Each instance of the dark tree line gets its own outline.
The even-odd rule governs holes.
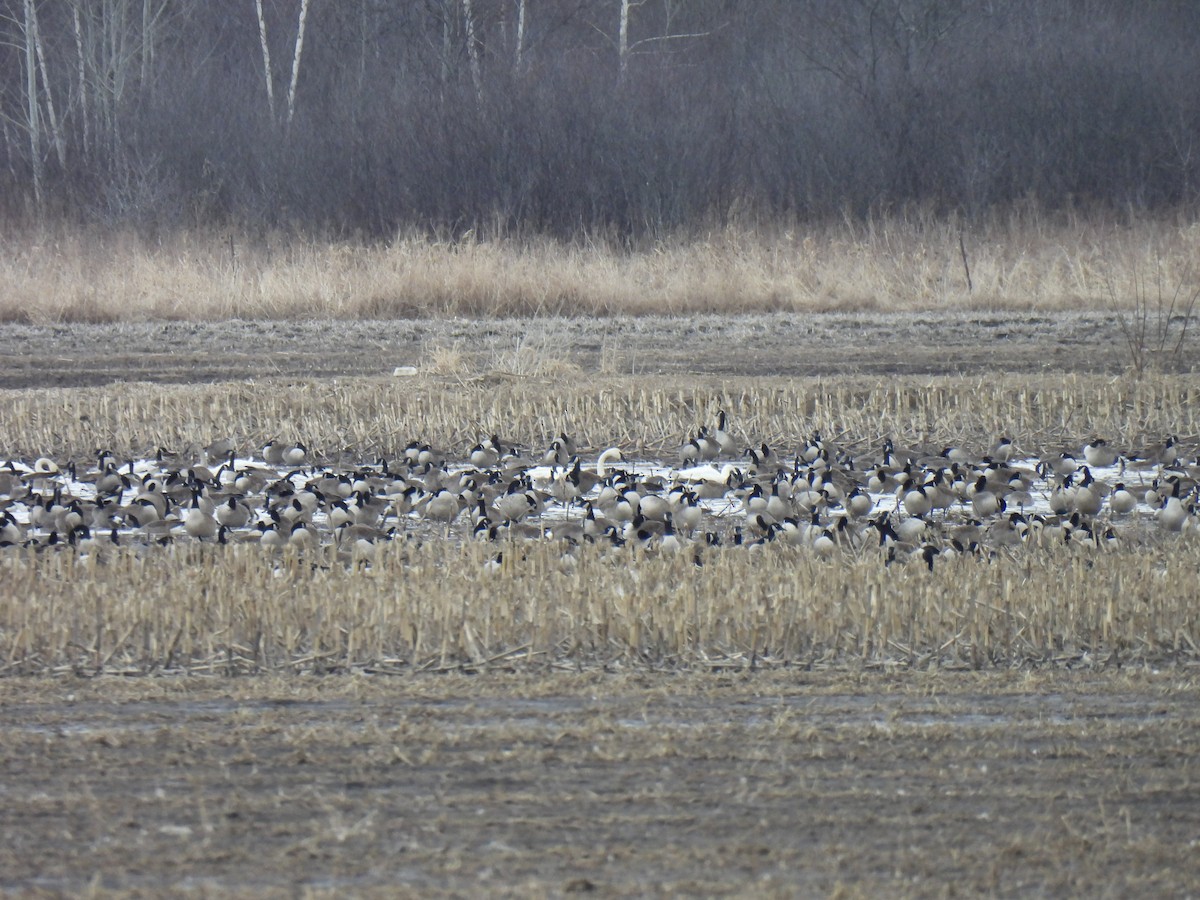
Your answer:
[[[36,217],[160,228],[229,223],[377,237],[412,227],[456,235],[466,232],[638,238],[736,221],[785,221],[886,210],[916,204],[973,215],[1014,203],[1154,210],[1195,203],[1200,175],[1200,5],[1189,0],[0,0],[0,210],[11,223]]]

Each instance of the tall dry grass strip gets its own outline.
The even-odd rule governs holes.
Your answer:
[[[326,567],[320,556],[287,555],[274,562],[254,547],[181,546],[144,556],[124,551],[79,558],[71,554],[8,553],[0,556],[0,574],[8,588],[0,598],[0,673],[182,670],[192,672],[332,671],[363,667],[395,672],[468,667],[767,665],[969,667],[1196,659],[1200,629],[1193,593],[1200,544],[1193,542],[1080,557],[1045,552],[943,563],[930,573],[922,566],[883,567],[875,556],[827,562],[775,545],[756,551],[714,550],[697,569],[690,555],[607,557],[597,548],[584,548],[567,564],[558,545],[539,544],[510,548],[498,573],[485,565],[495,548],[444,543],[382,545],[370,568]]]
[[[0,392],[0,420],[5,423],[1,455],[32,459],[44,455],[90,459],[98,447],[124,456],[153,453],[158,446],[194,456],[215,439],[231,437],[247,453],[274,437],[303,440],[316,453],[335,459],[344,452],[361,461],[375,454],[394,457],[411,439],[427,440],[448,453],[459,453],[490,433],[537,449],[565,429],[584,447],[597,448],[613,444],[648,454],[672,452],[698,425],[714,423],[719,408],[729,412],[731,432],[748,446],[766,440],[786,452],[815,430],[834,440],[875,448],[887,436],[908,442],[965,443],[982,453],[997,435],[1008,434],[1030,453],[1078,445],[1097,434],[1126,449],[1173,433],[1193,440],[1200,432],[1200,384],[1186,376],[1150,375],[1137,379],[1070,375],[914,378],[747,379],[698,381],[676,377],[589,378],[586,383],[561,383],[550,379],[489,376],[479,378],[357,379],[311,382],[262,381],[181,386],[117,385],[78,389],[49,389]]]
[[[308,241],[288,236],[182,232],[152,242],[121,232],[12,233],[0,239],[0,278],[5,286],[0,319],[27,322],[326,318],[380,318],[435,315],[489,316],[726,313],[781,310],[1052,309],[1134,307],[1136,295],[1112,287],[1135,284],[1152,272],[1170,286],[1194,284],[1200,245],[1200,224],[1181,218],[1109,220],[1071,215],[1053,218],[1025,209],[977,223],[919,213],[865,221],[763,229],[730,228],[704,235],[682,237],[634,252],[599,241],[562,245],[543,240],[443,241],[404,235],[380,246]],[[963,276],[962,247],[970,253],[971,287]]]

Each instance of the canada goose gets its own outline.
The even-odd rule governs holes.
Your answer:
[[[838,546],[834,534],[830,529],[826,528],[821,531],[812,542],[812,547],[818,556],[824,558],[828,558],[832,556],[836,553]]]
[[[904,490],[902,501],[905,511],[912,517],[923,517],[932,510],[932,501],[924,484],[918,484]]]
[[[125,522],[133,527],[144,528],[162,520],[165,515],[161,507],[145,497],[138,497],[127,507],[122,511]]]
[[[1072,507],[1082,515],[1093,516],[1099,513],[1102,503],[1104,492],[1095,480],[1088,466],[1084,466],[1081,471],[1081,476],[1076,484],[1072,499]]]
[[[571,456],[568,452],[565,444],[560,439],[556,439],[551,442],[549,447],[543,455],[541,459],[542,464],[548,466],[562,466],[567,464],[570,460]]]
[[[695,494],[689,490],[679,491],[679,498],[672,506],[672,514],[675,527],[690,536],[699,528],[703,517],[703,510],[698,504]]]
[[[403,454],[404,463],[411,468],[436,464],[438,461],[434,452],[429,444],[414,440],[405,447]]]
[[[1049,472],[1060,477],[1066,477],[1072,475],[1078,467],[1077,458],[1068,452],[1063,452],[1056,455],[1044,458],[1040,461],[1039,465]]]
[[[599,455],[593,470],[590,471],[579,466],[578,457],[575,458],[575,472],[574,479],[580,495],[587,496],[612,475],[611,463],[624,460],[622,452],[618,447],[613,446],[606,449]]]
[[[697,436],[691,436],[680,448],[677,455],[679,462],[682,466],[695,466],[700,460],[702,456],[702,449]]]
[[[1175,466],[1181,459],[1181,448],[1176,435],[1171,435],[1163,442],[1146,446],[1129,455],[1129,463],[1132,468],[1143,469],[1162,466],[1167,467]]]
[[[991,447],[988,452],[988,456],[997,461],[1003,463],[1011,461],[1018,451],[1016,445],[1007,436],[1001,436]]]
[[[912,516],[892,525],[893,532],[902,542],[915,543],[926,534],[928,526],[926,520],[920,517]]]
[[[215,510],[214,515],[219,524],[234,530],[244,528],[249,521],[251,513],[250,507],[243,501],[240,495],[229,495]]]
[[[0,514],[0,545],[18,545],[25,540],[24,530],[8,510],[3,510]]]
[[[668,512],[664,518],[663,523],[663,530],[659,539],[658,546],[659,550],[664,553],[671,554],[679,552],[683,547],[683,543],[680,539],[675,530],[672,515]]]
[[[194,496],[193,502],[184,519],[184,529],[189,536],[200,540],[213,539],[217,536],[220,526],[215,518],[208,512],[201,508],[200,502],[201,492],[197,490]]]
[[[657,494],[651,493],[643,494],[639,493],[637,506],[639,513],[646,521],[663,522],[670,516],[671,510],[670,504],[667,499]]]
[[[494,435],[473,446],[468,454],[471,465],[478,469],[485,469],[494,466],[498,463],[503,452],[503,448],[498,437]]]
[[[319,545],[320,541],[316,531],[311,525],[303,521],[296,521],[291,527],[287,542],[289,546],[305,550],[313,549]]]
[[[1182,530],[1190,515],[1188,508],[1184,505],[1180,497],[1175,494],[1166,498],[1156,514],[1156,519],[1161,527],[1170,532],[1178,532]]]
[[[423,513],[426,518],[443,524],[448,528],[461,512],[463,508],[459,496],[443,489],[427,496],[422,505]]]
[[[722,409],[718,411],[718,421],[716,430],[713,433],[711,439],[716,443],[719,455],[727,457],[735,456],[737,444],[733,438],[726,430],[726,412]]]
[[[278,467],[284,465],[284,456],[285,448],[281,443],[276,440],[272,439],[263,446],[260,451],[262,458],[267,465]]]
[[[1120,455],[1102,438],[1096,438],[1083,446],[1082,451],[1088,465],[1094,468],[1104,468],[1114,465]]]
[[[858,487],[854,487],[846,498],[843,505],[852,516],[859,518],[864,517],[870,514],[874,507],[874,501],[868,493],[863,493]]]
[[[306,446],[302,443],[298,443],[283,450],[282,459],[284,464],[290,467],[298,467],[304,465],[307,460],[308,452]]]
[[[1006,506],[1004,498],[998,496],[989,489],[986,476],[980,475],[974,486],[970,502],[974,515],[982,520],[1005,510]]]
[[[744,455],[750,458],[752,466],[760,468],[765,468],[772,465],[776,462],[776,457],[774,452],[766,442],[762,442],[758,448],[747,448]]]

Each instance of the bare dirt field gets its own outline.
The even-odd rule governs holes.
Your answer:
[[[1117,314],[1103,312],[989,313],[949,311],[921,313],[809,313],[724,316],[361,321],[179,322],[38,325],[0,324],[0,388],[98,385],[121,380],[180,383],[265,376],[317,378],[391,373],[398,365],[426,368],[441,354],[452,353],[466,371],[520,369],[547,358],[614,375],[687,374],[733,376],[794,376],[963,374],[1041,372],[1119,373],[1131,364]],[[1166,370],[1187,371],[1197,363],[1194,356],[1182,353]]]
[[[1194,853],[1200,824],[1195,748],[1200,735],[1200,705],[1194,670],[865,674],[786,671],[703,674],[523,673],[407,678],[171,679],[13,679],[4,683],[0,890],[17,894],[316,896],[556,896],[578,891],[607,896],[1187,896],[1200,889]]]

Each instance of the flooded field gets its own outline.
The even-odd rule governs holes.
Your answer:
[[[792,672],[691,675],[543,674],[421,678],[22,680],[6,683],[0,776],[0,890],[19,893],[208,896],[482,895],[541,896],[593,890],[605,896],[855,896],[1006,895],[1183,896],[1200,889],[1194,860],[1200,816],[1194,748],[1200,737],[1200,701],[1193,669],[1163,671],[870,675]]]

